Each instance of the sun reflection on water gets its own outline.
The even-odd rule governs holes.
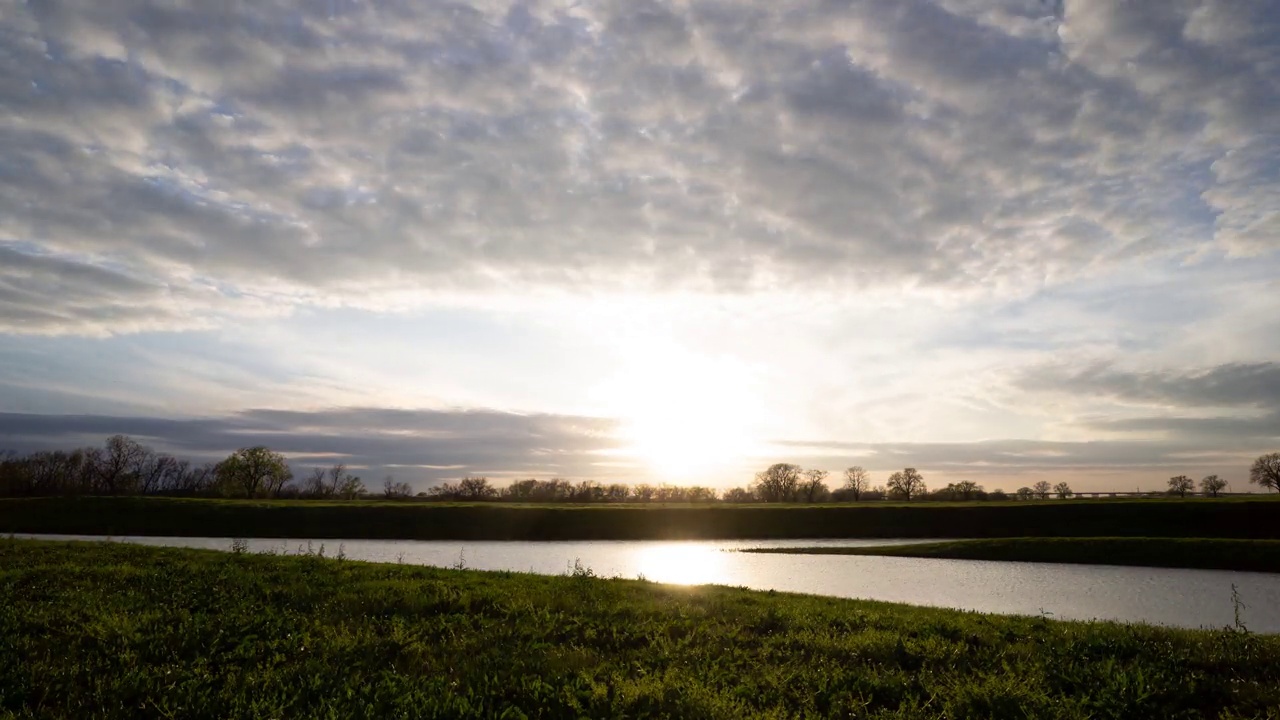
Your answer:
[[[698,584],[725,583],[728,579],[725,566],[725,554],[718,549],[702,545],[673,543],[641,548],[635,560],[639,573],[648,580],[657,582],[689,585]]]

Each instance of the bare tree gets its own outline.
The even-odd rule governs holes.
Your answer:
[[[1220,492],[1226,488],[1227,482],[1215,474],[1204,477],[1200,482],[1200,486],[1201,490],[1206,496],[1215,498],[1219,496]]]
[[[1052,488],[1049,482],[1043,480],[1035,483],[1032,487],[1033,492],[1036,497],[1040,499],[1048,499],[1050,496]]]
[[[746,488],[734,487],[724,492],[722,498],[725,503],[747,503],[754,502],[756,499],[752,492]]]
[[[845,469],[844,474],[844,483],[841,489],[856,502],[860,500],[862,496],[870,487],[870,477],[866,470],[860,466],[853,466]]]
[[[810,503],[819,502],[826,499],[829,494],[829,490],[824,481],[829,474],[826,470],[810,469],[802,472],[803,477],[798,488],[798,495],[804,501]]]
[[[1194,481],[1189,477],[1185,475],[1180,475],[1170,478],[1168,481],[1169,493],[1178,495],[1180,497],[1185,498],[1187,493],[1194,491]]]
[[[342,463],[336,463],[326,472],[326,486],[323,492],[325,496],[331,496],[338,493],[339,489],[346,483],[351,476],[347,471],[347,466]]]
[[[94,486],[96,469],[91,462],[91,454],[82,450],[70,451],[45,451],[33,453],[25,458],[14,458],[6,463],[12,474],[11,480],[13,484],[9,494],[32,494],[47,495],[91,492]]]
[[[605,491],[603,486],[598,482],[591,480],[583,480],[573,487],[571,499],[576,502],[597,502],[603,499]],[[665,501],[670,500],[669,494],[664,487],[659,489],[661,496],[658,500]]]
[[[1029,500],[1035,498],[1035,492],[1029,487],[1024,486],[1018,489],[1015,493],[1016,500]]]
[[[407,482],[396,482],[393,476],[388,475],[384,480],[383,490],[385,499],[403,499],[411,497],[413,493],[412,487]]]
[[[114,435],[107,439],[104,450],[93,453],[92,458],[98,488],[108,494],[120,494],[132,491],[137,481],[139,468],[146,460],[151,451],[131,438],[123,435]]]
[[[1280,491],[1280,453],[1271,453],[1259,457],[1251,467],[1249,482],[1268,489]]]
[[[217,483],[217,464],[209,462],[194,468],[188,468],[180,477],[177,482],[180,492],[195,495],[209,493]]]
[[[327,481],[327,472],[322,468],[317,467],[312,469],[311,473],[303,483],[303,492],[308,496],[315,498],[325,498],[332,495],[332,489]]]
[[[962,481],[962,482],[951,484],[949,487],[956,499],[967,501],[974,499],[979,493],[983,492],[983,488],[974,481]]]
[[[791,502],[796,500],[801,474],[801,468],[797,465],[785,463],[777,463],[757,474],[753,486],[753,492],[762,502]]]
[[[1063,481],[1058,483],[1054,486],[1053,491],[1058,497],[1060,499],[1068,499],[1072,497],[1074,493],[1067,482]]]
[[[902,497],[909,502],[913,496],[923,495],[927,490],[922,475],[914,468],[906,468],[902,471],[893,473],[888,480],[888,488],[891,493]]]

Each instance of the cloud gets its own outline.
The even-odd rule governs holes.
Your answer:
[[[394,0],[235,4],[117,0],[9,3],[0,40],[0,250],[0,332],[87,334],[201,326],[231,315],[312,305],[397,306],[443,294],[521,293],[548,288],[702,289],[723,292],[794,286],[841,291],[883,285],[994,293],[1053,283],[1128,262],[1189,257],[1212,247],[1241,256],[1276,251],[1280,158],[1279,13],[1259,2],[908,1],[898,3],[616,2],[410,3]],[[49,278],[65,270],[87,277],[71,294]]]
[[[344,461],[373,482],[388,472],[403,480],[428,481],[479,473],[493,477],[599,477],[627,472],[625,465],[612,464],[607,454],[617,447],[615,422],[607,419],[545,414],[519,414],[485,410],[411,410],[347,408],[322,411],[249,410],[224,417],[185,419],[91,415],[48,415],[0,413],[0,443],[12,450],[61,449],[87,444],[98,445],[107,435],[126,434],[158,450],[201,460],[217,460],[236,449],[261,443],[287,455],[297,474],[307,468]]]
[[[620,451],[617,421],[604,418],[543,414],[520,414],[486,410],[413,410],[374,408],[339,408],[320,411],[251,410],[220,417],[178,419],[166,417],[0,413],[0,449],[25,451],[99,445],[106,436],[123,432],[162,452],[200,461],[218,460],[236,448],[262,443],[287,455],[297,475],[312,467],[344,462],[370,482],[389,474],[420,487],[469,474],[482,474],[500,481],[523,477],[567,477],[629,482],[652,481],[641,466]],[[1114,490],[1122,482],[1164,471],[1217,473],[1243,483],[1248,462],[1259,453],[1256,434],[1220,435],[1208,430],[1195,442],[1176,439],[1065,442],[1026,440],[877,443],[784,440],[771,443],[772,456],[759,458],[759,467],[784,460],[834,471],[857,463],[880,475],[910,465],[925,470],[934,484],[972,477],[992,484],[1027,481],[1018,478],[1041,475],[1071,479],[1078,490]],[[722,486],[745,485],[754,468],[744,467],[740,477],[718,478]]]
[[[1228,416],[1195,417],[1173,416],[1103,419],[1090,419],[1082,423],[1086,428],[1109,433],[1136,433],[1146,435],[1162,435],[1169,438],[1221,444],[1225,441],[1246,441],[1262,450],[1266,448],[1258,440],[1271,441],[1273,445],[1280,445],[1280,411],[1264,415],[1247,417]]]
[[[1221,407],[1251,407],[1280,410],[1280,362],[1260,362],[1256,363],[1231,363],[1193,371],[1159,370],[1137,372],[1120,369],[1111,364],[1097,364],[1079,369],[1061,365],[1040,366],[1026,371],[1018,382],[1023,389],[1038,392],[1051,392],[1094,398],[1109,398],[1128,403],[1186,408]]]
[[[1094,434],[1131,434],[1170,441],[1184,448],[1189,444],[1225,446],[1235,444],[1265,450],[1267,443],[1280,443],[1280,364],[1269,362],[1225,364],[1197,370],[1128,371],[1106,363],[1077,368],[1057,364],[1034,367],[1023,372],[1014,383],[1023,390],[1034,394],[1061,396],[1094,408],[1090,413],[1073,419],[1073,424]],[[1100,412],[1096,404],[1109,401],[1114,406],[1110,412]]]

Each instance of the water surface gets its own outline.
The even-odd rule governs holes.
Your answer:
[[[303,553],[324,551],[331,558],[341,551],[347,559],[478,569],[567,574],[577,566],[604,577],[642,578],[663,583],[728,585],[748,588],[878,600],[988,612],[1047,616],[1062,619],[1103,619],[1187,627],[1224,627],[1234,623],[1233,583],[1245,605],[1240,614],[1250,631],[1280,633],[1280,575],[1227,571],[863,556],[762,554],[731,552],[748,547],[861,546],[923,542],[918,540],[794,540],[491,542],[475,541],[302,540],[248,539],[249,552]],[[116,537],[111,540],[153,545],[229,550],[232,544],[228,538]],[[106,539],[92,536],[26,536],[50,539]]]

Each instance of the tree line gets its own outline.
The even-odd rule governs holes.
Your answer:
[[[316,469],[300,482],[295,481],[292,470],[283,455],[264,446],[254,446],[236,450],[221,461],[196,465],[168,454],[159,453],[127,436],[116,435],[107,439],[102,447],[89,446],[71,450],[38,451],[23,455],[11,452],[0,457],[0,497],[68,495],[155,495],[201,497],[331,498],[352,499],[369,494],[361,478],[353,475],[342,464]],[[384,492],[387,496],[406,497],[413,493],[408,485],[388,480]]]
[[[404,500],[415,495],[410,484],[389,477],[373,492],[342,463],[314,468],[301,479],[295,478],[285,456],[262,445],[238,449],[221,461],[197,465],[154,450],[125,435],[109,437],[102,447],[0,455],[0,497],[67,495],[146,495],[328,499],[375,497]],[[908,501],[990,501],[1070,498],[1076,495],[1066,481],[1053,484],[1043,480],[1008,493],[1001,489],[989,490],[972,481],[954,482],[930,491],[921,472],[911,466],[889,474],[884,484],[873,484],[870,473],[858,465],[844,469],[835,488],[829,484],[830,472],[778,462],[756,474],[751,484],[719,492],[711,487],[613,483],[587,481],[522,479],[499,487],[483,477],[466,477],[415,494],[425,500],[600,503],[615,502],[696,503],[808,503],[889,500]],[[1197,482],[1185,474],[1168,479],[1168,494],[1186,497],[1198,488],[1205,497],[1218,497],[1228,484],[1217,475],[1208,475]],[[1250,468],[1250,483],[1269,490],[1280,490],[1280,452],[1260,456]]]

